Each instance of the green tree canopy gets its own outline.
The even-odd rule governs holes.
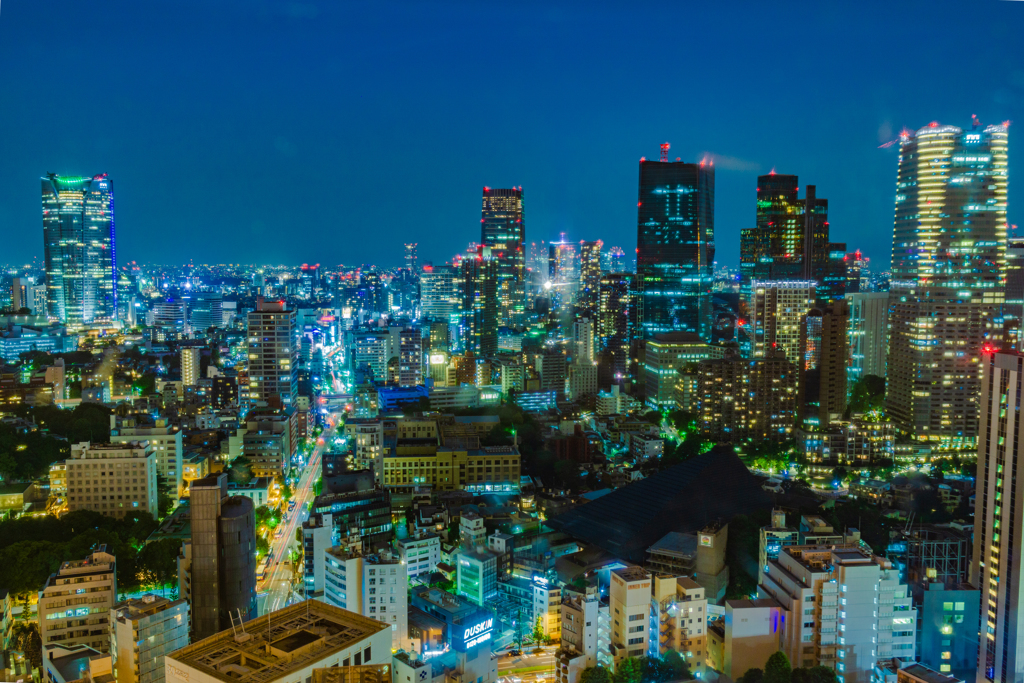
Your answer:
[[[612,683],[612,677],[608,670],[602,666],[588,667],[580,674],[579,683]]]
[[[616,668],[613,677],[613,683],[641,683],[644,671],[644,665],[639,658],[629,657],[620,662]]]
[[[737,680],[737,683],[763,683],[764,679],[764,672],[759,668],[750,668]]]
[[[791,677],[792,671],[790,663],[786,655],[781,650],[770,656],[765,666],[763,679],[764,683],[791,683]]]

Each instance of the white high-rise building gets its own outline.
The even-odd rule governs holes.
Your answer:
[[[906,585],[900,583],[899,570],[887,560],[871,554],[855,544],[783,546],[777,558],[767,560],[768,568],[758,588],[759,597],[774,599],[781,606],[784,624],[780,636],[780,647],[794,667],[826,666],[835,669],[839,683],[870,683],[875,665],[880,660],[914,661],[917,615]]]
[[[183,432],[179,427],[170,425],[166,419],[158,419],[150,426],[139,425],[134,417],[120,418],[111,414],[111,442],[121,444],[146,440],[155,456],[157,474],[163,478],[165,485],[175,498],[184,493],[183,470]]]
[[[751,300],[748,307],[751,320],[747,329],[751,358],[765,358],[774,349],[782,350],[788,361],[800,366],[805,362],[802,336],[805,316],[815,306],[817,285],[816,281],[755,281],[751,282]]]
[[[977,681],[1017,682],[1024,678],[1024,635],[1019,626],[1022,526],[1024,515],[1020,503],[1024,490],[1024,476],[1018,475],[1018,468],[1024,461],[1024,439],[1022,435],[1021,393],[1024,388],[1024,356],[1014,352],[994,352],[984,348],[982,357],[980,416],[977,458],[977,478],[973,557],[970,582],[981,589],[981,634]]]
[[[197,386],[200,372],[200,361],[201,349],[196,347],[183,347],[180,352],[182,383],[184,387]]]
[[[324,594],[322,600],[328,604],[343,608],[389,625],[392,630],[392,647],[396,649],[407,647],[408,637],[408,578],[405,565],[391,555],[364,553],[358,543],[350,547],[335,546],[324,551]]]
[[[573,324],[574,359],[581,362],[584,361],[592,363],[595,359],[595,326],[593,321],[588,318],[582,318],[575,321]]]
[[[611,653],[616,667],[625,658],[647,656],[650,649],[651,590],[652,575],[641,567],[634,566],[611,570],[611,581],[609,591],[609,608],[611,623]]]

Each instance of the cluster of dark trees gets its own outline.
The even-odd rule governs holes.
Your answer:
[[[62,562],[84,558],[100,545],[106,545],[107,551],[115,555],[118,593],[123,594],[145,589],[177,585],[177,560],[181,543],[172,539],[163,539],[146,545],[145,540],[158,527],[157,523],[148,512],[140,512],[117,519],[91,511],[80,510],[67,513],[61,517],[24,517],[0,522],[0,583],[20,600],[41,589],[49,576],[57,570]]]
[[[39,430],[23,433],[13,426],[0,424],[0,477],[5,481],[26,481],[45,476],[52,462],[63,460],[69,455],[71,444],[83,441],[106,442],[110,439],[109,409],[101,405],[88,403],[77,406],[74,410],[64,410],[55,406],[34,407],[22,406],[8,410],[21,417],[36,422]]]
[[[768,660],[763,670],[756,668],[750,669],[737,679],[737,683],[837,683],[837,675],[833,669],[823,666],[793,669],[787,657],[783,652],[779,651],[772,655]]]
[[[614,673],[601,666],[587,668],[580,674],[580,683],[666,683],[670,681],[685,681],[694,679],[685,661],[677,651],[669,651],[662,658],[652,657],[628,658],[620,662]]]

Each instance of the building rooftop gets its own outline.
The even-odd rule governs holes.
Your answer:
[[[914,663],[902,668],[897,673],[911,676],[927,683],[961,683],[960,680],[952,676],[948,676],[921,664]]]
[[[698,537],[691,533],[670,532],[664,536],[648,549],[648,552],[657,554],[668,555],[681,558],[692,558],[696,556],[698,543]]]
[[[163,597],[148,594],[140,598],[131,598],[115,605],[113,609],[116,613],[116,619],[123,623],[147,617],[186,603],[185,599],[173,601]]]
[[[224,631],[167,655],[167,659],[193,668],[215,679],[229,683],[243,680],[247,683],[260,683],[287,678],[316,662],[343,650],[379,632],[390,628],[387,624],[314,600],[306,600],[244,623],[245,638],[236,639],[232,630]]]
[[[771,598],[759,598],[757,599],[740,599],[726,600],[726,605],[734,610],[741,609],[780,607],[779,603]]]
[[[650,580],[651,574],[643,568],[638,566],[628,566],[626,567],[618,568],[613,570],[614,573],[626,581]]]

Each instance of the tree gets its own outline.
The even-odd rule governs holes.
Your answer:
[[[642,417],[643,420],[651,424],[656,426],[660,426],[662,421],[662,415],[659,411],[653,410],[644,414]]]
[[[286,502],[292,499],[294,494],[292,488],[286,479],[282,484],[280,489],[280,493],[282,500]]]
[[[693,679],[688,665],[679,652],[672,650],[668,650],[662,658],[664,663],[670,671],[674,680],[689,680]]]
[[[232,460],[229,467],[229,479],[234,483],[244,485],[249,483],[253,477],[250,461],[244,456],[239,456]]]
[[[181,545],[179,540],[166,538],[155,541],[144,546],[138,555],[137,568],[144,577],[147,584],[163,587],[176,582],[177,578],[177,561]]]
[[[770,656],[765,666],[763,679],[764,683],[791,683],[792,668],[786,655],[781,650]]]
[[[737,683],[763,683],[764,679],[764,672],[759,668],[750,668],[738,679]]]
[[[858,413],[867,413],[876,410],[880,411],[884,410],[886,383],[885,377],[873,375],[866,375],[855,383],[851,391],[851,398],[846,411],[846,417]]]
[[[535,643],[539,643],[543,641],[545,637],[544,631],[542,623],[542,617],[538,616],[536,620],[532,634],[532,637]]]
[[[604,667],[600,666],[590,667],[586,669],[580,674],[579,683],[612,683],[612,677],[608,670]]]
[[[613,678],[613,683],[641,683],[644,671],[644,667],[639,658],[629,657],[620,662],[615,671]]]
[[[21,651],[25,656],[33,668],[40,668],[42,664],[42,645],[37,622],[17,621],[13,628],[13,640],[12,644],[15,650]]]

